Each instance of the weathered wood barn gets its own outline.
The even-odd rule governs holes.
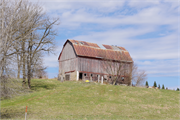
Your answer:
[[[127,58],[125,62],[129,64],[128,68],[128,69],[132,69],[130,67],[132,62],[133,63],[132,59],[129,53],[125,48],[116,46],[106,45],[98,46],[98,44],[82,41],[72,40],[68,39],[65,43],[61,52],[58,58],[59,64],[59,72],[58,79],[61,80],[88,80],[97,81],[100,79],[111,81],[111,74],[107,73],[103,66],[103,61],[107,60],[111,60],[115,62],[123,60],[121,56],[123,56]],[[126,78],[122,76],[123,78],[121,82],[122,84],[126,84],[126,81],[123,79]]]

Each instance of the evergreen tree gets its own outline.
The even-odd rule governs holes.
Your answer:
[[[156,81],[154,81],[154,85],[152,86],[157,87]]]
[[[179,89],[178,87],[176,91],[179,91]]]
[[[163,83],[162,89],[166,89],[165,88]]]
[[[159,90],[160,88],[160,83],[158,86]]]
[[[148,83],[148,82],[147,80],[145,86],[149,86]]]

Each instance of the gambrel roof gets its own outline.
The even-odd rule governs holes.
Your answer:
[[[119,60],[124,61],[132,62],[133,61],[129,53],[125,48],[116,46],[104,45],[103,43],[103,45],[105,49],[100,48],[97,44],[93,43],[86,42],[84,41],[80,41],[68,39],[64,45],[65,46],[67,42],[70,42],[72,45],[77,56],[86,57],[94,58],[99,59],[105,59],[119,61]],[[61,55],[60,53],[58,60],[59,60]],[[63,51],[62,49],[62,51],[61,54]]]

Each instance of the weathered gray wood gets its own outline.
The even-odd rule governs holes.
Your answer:
[[[101,78],[101,84],[103,84],[103,75]]]
[[[78,59],[78,70],[81,71],[85,71],[95,73],[102,73],[106,74],[106,71],[103,70],[102,62],[104,61],[101,60],[88,58],[84,58],[80,57]]]
[[[98,84],[100,80],[100,75],[98,75]]]
[[[62,51],[62,53],[59,60],[59,73],[63,74],[62,73],[62,71],[63,69],[65,73],[66,72],[77,70],[78,68],[77,66],[78,62],[74,49],[71,43],[69,42],[67,42]]]
[[[71,43],[67,42],[65,46],[62,51],[61,58],[60,56],[60,61],[68,60],[69,59],[76,58],[76,55]]]

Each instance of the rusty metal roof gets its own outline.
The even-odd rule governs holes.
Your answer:
[[[122,47],[117,47],[121,49],[117,50],[114,50],[112,46],[108,45],[102,45],[107,49],[101,49],[97,44],[93,43],[89,43],[89,42],[73,40],[69,40],[72,44],[77,55],[80,56],[89,57],[105,59],[114,60],[121,60],[132,61],[132,59],[129,53],[126,49]]]
[[[104,45],[103,43],[103,46],[107,49],[112,49],[113,50],[112,46],[108,45]]]
[[[83,41],[72,40],[68,39],[70,42],[75,44],[89,46],[99,48],[100,48],[97,44],[93,43],[91,43]]]
[[[124,47],[117,47],[120,48],[122,50],[127,51]]]

